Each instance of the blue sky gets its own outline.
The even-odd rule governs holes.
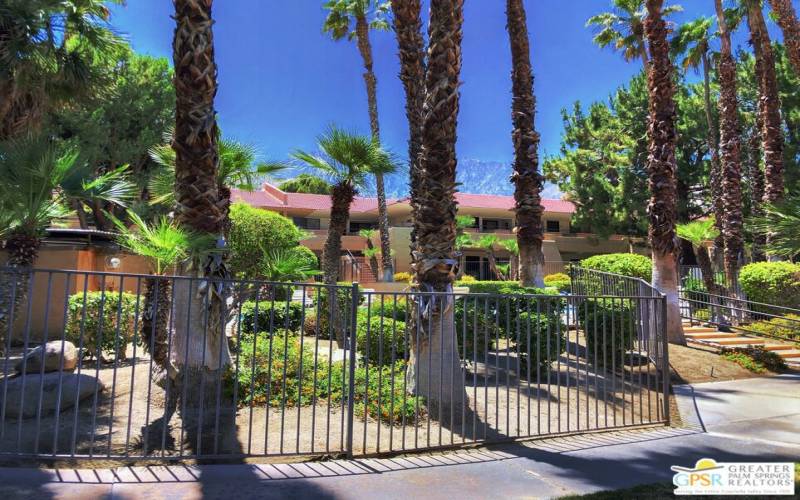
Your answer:
[[[331,123],[368,134],[369,130],[366,99],[360,58],[353,42],[333,42],[320,32],[325,13],[320,0],[217,0],[214,12],[216,57],[219,68],[219,93],[216,103],[224,135],[255,144],[264,158],[283,159],[295,148],[313,148],[315,136]],[[559,111],[577,99],[585,103],[606,97],[640,69],[640,63],[625,63],[619,55],[592,45],[592,31],[584,27],[587,17],[608,9],[609,0],[526,0],[538,109],[536,125],[542,136],[541,155],[557,153],[562,125]],[[457,149],[458,157],[507,162],[514,156],[510,136],[510,52],[505,25],[504,0],[465,0],[461,110]],[[403,88],[397,76],[399,67],[394,33],[372,33],[378,92],[380,120],[383,142],[399,154],[405,154],[407,135]],[[115,7],[112,23],[129,37],[136,51],[171,58],[172,2],[167,0],[128,0],[127,7]],[[677,21],[713,14],[713,0],[683,0],[685,11]],[[747,41],[740,32],[733,43],[742,45]]]

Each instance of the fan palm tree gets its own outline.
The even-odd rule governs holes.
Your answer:
[[[510,254],[509,267],[507,274],[509,280],[515,280],[519,279],[520,261],[520,250],[518,240],[514,239],[503,239],[497,243],[506,250]],[[544,282],[542,279],[542,283],[544,286]]]
[[[421,9],[420,0],[391,0],[394,22],[394,28],[399,48],[400,68],[400,78],[403,84],[406,98],[406,114],[409,127],[408,156],[410,189],[409,200],[413,219],[415,216],[420,196],[416,190],[420,183],[420,173],[419,158],[422,140],[423,106],[425,95],[425,50],[422,32]],[[410,239],[413,250],[416,232],[412,229]],[[458,273],[464,273],[462,265]]]
[[[593,16],[586,23],[587,27],[594,27],[597,31],[593,41],[602,48],[611,46],[613,50],[621,52],[626,61],[641,60],[645,69],[649,61],[645,37],[644,22],[648,12],[643,5],[645,0],[612,0],[613,10]],[[682,11],[682,7],[678,5],[673,5],[662,9],[662,18],[674,13]]]
[[[372,0],[328,0],[324,7],[330,11],[323,25],[323,31],[329,34],[336,41],[346,38],[351,39],[355,38],[365,71],[363,76],[367,92],[370,127],[373,141],[380,144],[380,137],[377,98],[377,81],[373,68],[373,57],[369,34],[370,29],[385,31],[389,29],[388,16],[390,8],[388,1]],[[388,214],[383,173],[375,172],[378,207],[378,224],[380,236],[383,274],[383,281],[393,281],[393,265],[391,254]]]
[[[533,78],[530,59],[530,52],[525,10],[522,0],[508,0],[506,10],[512,58],[512,121],[513,125],[512,138],[515,154],[511,179],[515,187],[514,191],[516,222],[516,233],[519,252],[519,263],[518,275],[523,286],[544,286],[543,275],[544,257],[542,246],[544,235],[542,220],[544,208],[541,203],[541,193],[543,185],[543,179],[538,167],[538,153],[539,135],[534,128],[534,121],[536,101],[533,91]]]
[[[396,166],[389,154],[370,138],[350,133],[332,126],[327,132],[318,138],[318,147],[321,154],[313,154],[299,150],[292,154],[293,159],[320,172],[331,179],[331,217],[326,241],[323,249],[322,264],[324,283],[335,284],[338,276],[341,253],[341,238],[347,230],[350,206],[359,189],[366,186],[368,174],[387,174],[395,171]]]
[[[722,173],[723,211],[716,216],[722,218],[722,232],[724,243],[724,265],[728,283],[736,284],[739,264],[743,254],[743,219],[741,181],[742,169],[741,163],[738,100],[737,94],[736,65],[732,54],[730,33],[726,16],[721,0],[715,0],[721,45],[718,67],[720,86],[719,108],[720,122],[720,141],[722,153],[721,163]]]
[[[800,195],[791,195],[778,204],[766,204],[763,208],[764,212],[762,216],[755,217],[751,220],[750,225],[756,233],[764,235],[771,234],[772,238],[767,252],[774,256],[789,259],[794,259],[800,256]]]
[[[466,267],[466,257],[464,256],[463,249],[475,246],[471,235],[465,233],[465,229],[474,227],[475,219],[473,216],[461,215],[457,215],[455,220],[456,228],[456,237],[454,247],[458,253],[459,261],[458,269],[456,279],[461,279],[465,273]]]
[[[456,157],[455,148],[460,85],[463,0],[431,0],[430,9],[428,60],[425,77],[425,94],[420,162],[421,171],[416,188],[419,198],[414,225],[416,236],[412,268],[418,291],[451,293],[457,256],[455,252],[456,226]],[[412,339],[411,368],[407,373],[409,387],[425,398],[432,416],[447,422],[452,414],[456,419],[460,418],[466,398],[456,339],[452,295],[423,296],[414,301],[414,318],[421,318],[419,329],[411,327],[412,334],[418,338]]]
[[[685,344],[679,309],[677,257],[679,250],[675,232],[677,205],[676,166],[675,150],[677,139],[674,69],[669,56],[669,45],[667,40],[668,26],[662,14],[664,0],[646,0],[647,15],[643,24],[651,59],[648,69],[649,121],[648,128],[648,168],[650,196],[648,211],[650,220],[649,238],[653,256],[653,286],[667,297],[667,337],[671,342]]]
[[[121,39],[113,33],[108,24],[110,13],[107,3],[121,4],[123,0],[6,0],[0,4],[0,96],[0,140],[17,137],[38,129],[46,113],[53,107],[96,91],[96,84],[106,76],[94,70],[92,62],[111,53],[121,45]]]
[[[784,42],[788,56],[796,72],[800,75],[800,23],[791,0],[769,0],[777,21],[783,33]]]
[[[227,229],[231,193],[230,186],[249,191],[255,190],[258,178],[274,174],[286,167],[278,162],[258,162],[256,159],[258,155],[256,148],[251,145],[228,139],[219,139],[218,145],[219,153],[219,159],[216,177],[217,187],[224,212],[225,225]],[[171,144],[173,133],[169,132],[165,137],[165,143],[153,147],[149,152],[150,157],[160,168],[151,178],[149,183],[150,203],[154,205],[160,205],[171,207],[175,205],[175,176],[176,154]]]
[[[498,268],[495,252],[495,247],[501,242],[497,235],[489,234],[481,237],[476,241],[474,242],[475,246],[483,250],[486,255],[490,274],[496,279],[501,280],[505,280],[506,278],[500,271]]]
[[[715,280],[714,271],[708,248],[706,244],[716,238],[719,234],[713,217],[710,218],[677,225],[676,232],[679,237],[691,243],[695,253],[705,287],[711,293],[718,295],[722,295],[722,287],[717,284]]]
[[[127,216],[134,226],[129,227],[109,213],[110,218],[118,230],[117,240],[122,247],[127,249],[132,253],[146,258],[150,265],[150,275],[145,280],[145,290],[141,328],[142,343],[146,351],[151,355],[156,366],[171,378],[175,377],[175,370],[169,358],[169,307],[171,300],[171,281],[162,277],[196,251],[212,247],[214,243],[210,234],[197,234],[180,227],[173,221],[163,216],[150,225],[134,212],[128,209]]]
[[[673,57],[682,57],[682,65],[685,72],[692,68],[696,71],[701,70],[703,75],[704,107],[707,129],[706,140],[711,159],[710,180],[710,188],[713,208],[718,226],[720,236],[715,243],[715,254],[724,250],[724,243],[721,237],[722,232],[723,208],[722,173],[719,156],[718,137],[716,125],[714,121],[713,108],[711,96],[711,82],[712,60],[717,55],[711,51],[711,44],[716,35],[710,31],[713,25],[713,19],[708,17],[702,17],[681,25],[672,40]]]
[[[775,204],[784,198],[783,160],[784,140],[774,54],[764,18],[761,0],[741,0],[741,5],[746,14],[753,48],[756,60],[759,96],[759,112],[761,116],[761,131],[762,151],[764,159],[765,181],[764,202]]]

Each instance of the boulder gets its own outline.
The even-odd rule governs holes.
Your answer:
[[[96,377],[83,373],[79,374],[59,372],[51,372],[43,375],[37,374],[20,375],[0,381],[0,398],[2,397],[3,385],[6,384],[5,411],[6,418],[17,418],[22,414],[23,419],[37,416],[40,394],[42,417],[55,413],[56,409],[63,411],[74,406],[77,398],[78,402],[85,399],[104,389],[103,385]],[[5,402],[0,399],[0,408]]]
[[[63,371],[74,371],[78,361],[78,351],[72,342],[52,341],[31,350],[16,364],[15,369],[19,374],[25,371],[29,374],[34,373],[41,373],[42,365],[44,361],[44,373],[59,371],[62,367],[62,349],[63,351]]]

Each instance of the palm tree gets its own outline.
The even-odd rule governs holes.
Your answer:
[[[741,180],[742,171],[740,151],[740,133],[736,73],[736,65],[732,54],[730,32],[721,0],[715,0],[721,45],[718,67],[720,86],[719,108],[720,122],[720,141],[722,153],[721,163],[722,173],[723,211],[716,216],[722,218],[722,233],[724,241],[724,265],[728,283],[734,286],[737,280],[739,264],[743,254],[743,222]]]
[[[180,227],[172,220],[163,216],[150,225],[134,212],[128,209],[127,216],[134,226],[130,227],[109,213],[109,216],[118,230],[117,240],[122,247],[128,249],[131,253],[144,257],[150,263],[150,275],[145,280],[145,290],[141,328],[142,345],[151,356],[155,365],[173,380],[177,372],[169,359],[169,307],[171,300],[171,280],[161,278],[190,256],[197,249],[201,250],[214,245],[213,236],[208,234],[197,234]]]
[[[647,13],[644,24],[651,60],[648,70],[649,121],[648,128],[649,153],[648,160],[649,187],[651,196],[648,208],[650,221],[649,238],[653,255],[653,285],[667,298],[667,337],[671,342],[685,344],[679,309],[677,257],[679,250],[675,232],[677,204],[676,167],[675,149],[677,140],[674,69],[669,57],[669,45],[667,40],[668,26],[662,15],[663,0],[646,0]]]
[[[723,205],[722,173],[719,156],[717,130],[714,120],[711,93],[711,79],[710,75],[712,68],[711,60],[715,55],[711,50],[711,43],[716,35],[711,30],[713,23],[713,19],[708,17],[703,17],[681,25],[672,40],[672,49],[674,56],[683,56],[682,65],[685,71],[691,68],[696,71],[702,70],[703,78],[704,102],[707,131],[706,140],[710,155],[711,164],[710,175],[710,188],[713,208],[718,226],[719,236],[715,242],[715,254],[721,255],[724,248],[724,243],[722,239]]]
[[[321,156],[301,151],[294,152],[291,157],[307,166],[317,169],[320,173],[330,178],[332,182],[331,195],[331,217],[327,237],[323,251],[322,264],[324,283],[335,284],[338,276],[341,253],[341,238],[347,230],[350,206],[359,189],[366,185],[368,174],[387,174],[393,172],[396,167],[390,155],[370,138],[350,133],[332,126],[327,132],[319,137],[317,141]]]
[[[763,14],[761,0],[741,0],[743,8],[746,12],[750,34],[756,61],[759,95],[759,111],[761,115],[761,129],[762,150],[764,158],[765,184],[764,202],[775,204],[784,198],[783,162],[784,141],[781,118],[780,97],[779,99],[774,55]]]
[[[800,256],[800,196],[792,195],[783,200],[778,204],[766,204],[763,208],[764,214],[754,218],[749,222],[755,232],[762,235],[771,234],[772,238],[768,251],[772,256],[793,260]]]
[[[484,235],[474,242],[475,246],[483,250],[486,255],[490,274],[496,279],[500,280],[504,280],[507,278],[499,271],[495,253],[495,246],[500,244],[500,240],[497,235],[490,234],[488,235]]]
[[[778,25],[781,27],[788,56],[796,72],[800,75],[800,23],[791,0],[770,0],[770,4],[775,15]]]
[[[419,203],[414,223],[416,234],[413,268],[417,289],[426,292],[445,292],[441,295],[423,296],[414,301],[414,318],[421,318],[419,329],[412,327],[411,369],[407,373],[408,382],[413,391],[425,398],[431,415],[446,422],[460,418],[466,398],[456,339],[452,296],[444,294],[452,292],[453,268],[458,260],[454,249],[456,236],[456,157],[455,148],[460,85],[463,0],[431,0],[430,11],[428,62],[425,77],[425,92],[419,183],[416,187]]]
[[[275,174],[286,167],[278,162],[258,162],[256,159],[258,155],[256,148],[251,145],[230,139],[218,139],[219,158],[216,179],[220,200],[220,205],[223,209],[226,233],[229,225],[230,186],[249,191],[255,190],[257,181],[260,177]],[[153,205],[161,205],[171,207],[175,205],[175,193],[174,184],[175,176],[176,154],[172,146],[173,138],[173,131],[165,135],[165,143],[153,147],[149,152],[150,158],[161,168],[151,176],[149,184],[150,202]]]
[[[520,250],[517,239],[503,239],[497,243],[506,250],[510,254],[509,265],[509,269],[506,274],[510,280],[515,280],[519,279],[520,261]],[[543,279],[542,282],[544,284]]]
[[[473,227],[475,223],[475,219],[473,216],[461,215],[457,215],[455,220],[456,228],[456,237],[454,246],[459,258],[459,264],[456,279],[461,279],[465,273],[466,267],[466,259],[463,253],[463,249],[474,246],[474,242],[472,239],[471,235],[465,233],[465,229]]]
[[[714,240],[720,235],[713,217],[704,220],[700,220],[684,224],[678,224],[676,228],[677,235],[681,238],[691,243],[700,269],[703,282],[705,288],[711,296],[709,302],[715,304],[719,302],[719,298],[727,294],[725,287],[717,283],[715,279],[715,275],[710,255],[706,244]],[[718,308],[714,308],[714,316],[718,316],[720,312]]]
[[[107,3],[122,4],[121,0],[6,0],[0,4],[0,93],[0,141],[36,131],[48,111],[59,104],[90,95],[106,75],[96,72],[92,62],[111,53],[121,45],[121,39],[113,33],[108,24],[110,13]]]
[[[640,59],[646,69],[649,61],[645,36],[644,23],[648,11],[643,7],[644,0],[612,0],[613,10],[609,12],[605,12],[592,17],[586,23],[587,27],[593,27],[598,31],[594,38],[594,43],[603,48],[610,46],[616,51],[620,51],[626,61],[632,61]],[[673,5],[662,9],[661,17],[666,17],[683,9],[678,5]]]
[[[513,126],[512,137],[515,153],[512,177],[515,188],[514,194],[515,202],[516,226],[515,230],[519,249],[519,278],[523,286],[544,287],[543,275],[544,255],[542,251],[543,235],[541,193],[543,185],[543,178],[538,169],[538,153],[539,135],[534,128],[534,119],[536,102],[533,90],[533,78],[530,59],[530,52],[525,10],[522,0],[508,0],[506,10],[512,57],[512,120]]]
[[[408,157],[410,189],[409,202],[412,212],[412,218],[416,218],[419,195],[417,188],[420,184],[420,172],[419,159],[422,141],[423,107],[425,95],[425,51],[420,12],[421,8],[419,0],[391,0],[394,22],[394,28],[399,48],[400,66],[400,78],[403,84],[406,98],[406,114],[409,125]],[[410,237],[412,251],[415,244],[416,234],[413,228]],[[458,272],[463,273],[463,265]],[[414,257],[412,252],[412,262]]]
[[[176,121],[172,146],[175,152],[175,171],[174,186],[176,202],[175,218],[178,226],[194,233],[213,237],[217,247],[223,248],[227,208],[226,201],[219,190],[219,135],[214,104],[217,87],[213,37],[212,0],[174,0],[176,27],[173,40],[174,83],[176,94]],[[174,361],[179,375],[174,381],[182,402],[182,422],[190,434],[200,432],[203,426],[215,422],[214,403],[217,399],[217,390],[231,359],[224,333],[225,300],[228,292],[222,279],[229,277],[224,253],[196,251],[180,271],[189,278],[177,280],[173,287],[173,299],[176,310],[188,312],[174,317],[175,334],[173,340]],[[225,409],[224,421],[230,417]]]
[[[330,11],[323,26],[323,31],[330,34],[335,41],[343,39],[346,35],[349,39],[355,38],[365,71],[363,76],[367,92],[370,127],[373,141],[379,144],[380,140],[377,100],[377,81],[373,69],[372,47],[369,38],[369,30],[389,30],[387,18],[390,9],[388,1],[372,0],[328,0],[324,7]],[[383,275],[383,281],[393,282],[393,265],[391,254],[388,214],[383,173],[375,173],[376,187],[378,203],[378,225],[380,234]]]

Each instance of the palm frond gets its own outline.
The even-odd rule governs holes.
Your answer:
[[[697,247],[701,246],[707,242],[713,240],[719,236],[719,232],[715,226],[715,219],[711,217],[706,219],[694,221],[689,223],[682,224],[678,224],[676,228],[677,235],[681,238],[688,241]]]
[[[754,232],[769,237],[769,244],[766,249],[768,254],[788,258],[793,258],[800,255],[800,196],[796,195],[786,198],[781,204],[767,204],[763,206],[764,216],[751,218],[750,225]]]

